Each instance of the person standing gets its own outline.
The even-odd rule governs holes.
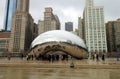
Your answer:
[[[96,60],[99,61],[99,54],[97,52],[96,56]]]
[[[102,61],[105,61],[105,54],[103,52],[102,57]]]
[[[94,61],[95,57],[95,54],[93,52],[92,54],[92,58]]]
[[[21,54],[21,59],[25,58],[24,57],[24,54],[22,52]]]
[[[8,54],[8,60],[12,59],[11,58],[11,54],[9,52]]]
[[[116,53],[116,58],[118,62],[119,60],[119,55],[120,54]]]

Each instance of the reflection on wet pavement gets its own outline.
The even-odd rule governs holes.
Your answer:
[[[113,69],[77,69],[63,68],[64,69],[60,68],[56,69],[58,68],[29,68],[31,69],[27,68],[0,68],[0,79],[120,79],[120,72],[119,72],[120,70],[115,69],[111,70]]]

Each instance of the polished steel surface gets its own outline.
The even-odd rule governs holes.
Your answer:
[[[35,47],[37,45],[48,42],[64,42],[69,43],[75,45],[77,45],[86,49],[87,48],[84,42],[81,38],[74,34],[70,32],[61,30],[52,30],[54,31],[49,31],[41,34],[36,38],[34,40],[31,45],[31,48]]]
[[[72,56],[76,58],[83,59],[83,58],[87,58],[87,52],[88,54],[87,48],[84,42],[81,38],[74,34],[73,33],[61,30],[52,30],[54,31],[49,31],[41,34],[36,38],[34,39],[31,45],[31,49],[29,53],[29,56],[33,55],[34,56],[39,56],[40,54],[43,55],[49,52],[54,51],[61,51],[67,53],[67,54]]]

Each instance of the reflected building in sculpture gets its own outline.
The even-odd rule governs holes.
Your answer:
[[[41,34],[35,39],[34,40],[31,45],[31,50],[29,54],[27,55],[32,55],[30,54],[38,56],[39,54],[44,55],[52,51],[52,52],[57,51],[62,51],[69,55],[70,55],[76,58],[86,58],[87,56],[87,48],[83,40],[76,35],[70,32],[59,30],[52,30],[54,31],[49,31]]]
[[[18,2],[18,0],[6,0],[5,14],[4,19],[4,30],[6,31],[11,30],[12,23],[12,19],[15,12],[17,8]]]

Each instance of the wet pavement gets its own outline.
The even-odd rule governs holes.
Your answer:
[[[78,69],[74,68],[76,69],[66,68],[0,68],[0,79],[120,79],[120,70],[118,69],[82,69],[76,68]]]
[[[88,65],[107,65],[111,64],[109,65],[113,64],[120,65],[120,59],[118,62],[116,58],[106,58],[106,60],[105,61],[99,60],[99,61],[87,59],[81,60],[73,60],[73,62],[77,64]],[[11,60],[9,60],[6,58],[0,58],[0,64],[7,63],[15,64],[18,63],[24,63],[22,64],[27,63],[38,63],[45,64],[43,63],[48,64],[50,64],[50,62],[44,61],[39,61],[33,60],[27,61],[26,58],[20,59],[22,58],[11,58]],[[63,61],[58,61],[51,64],[67,64],[71,62],[71,60],[67,60],[69,61],[65,61],[61,62]]]
[[[108,58],[104,61],[100,60],[99,61],[93,60],[95,61],[87,59],[81,60],[77,60],[73,59],[75,60],[61,61],[56,61],[52,63],[53,62],[45,61],[40,61],[32,60],[28,61],[24,58],[25,59],[17,58],[11,58],[11,60],[9,60],[6,58],[1,58],[0,61],[0,67],[7,67],[11,68],[9,67],[15,68],[13,67],[18,68],[70,68],[70,63],[73,62],[75,66],[75,68],[86,69],[120,69],[120,61],[118,61],[114,58]]]
[[[120,61],[116,61],[116,59],[115,58],[111,58],[104,60],[106,61],[87,60],[89,59],[81,60],[73,60],[73,61],[76,67],[77,66],[79,67],[71,68],[69,66],[71,60],[62,62],[62,61],[51,63],[52,62],[42,61],[35,61],[37,60],[32,61],[28,61],[25,59],[16,58],[12,58],[10,61],[6,58],[2,58],[1,60],[0,58],[0,79],[120,79]]]

